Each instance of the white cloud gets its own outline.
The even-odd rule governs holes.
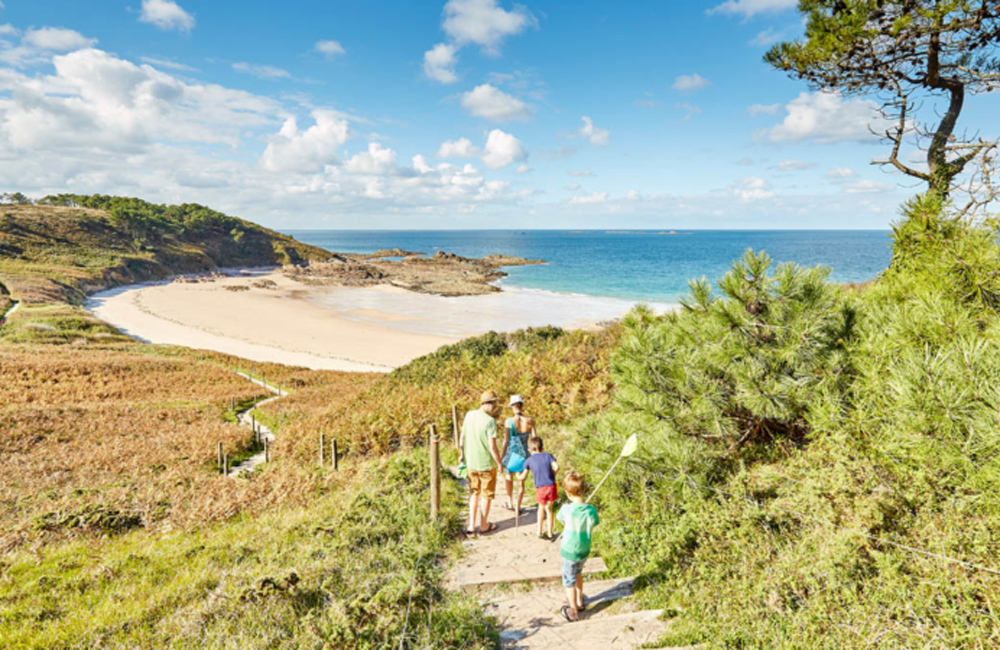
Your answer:
[[[825,92],[813,93],[804,92],[784,107],[788,114],[781,123],[759,134],[768,140],[776,142],[812,140],[822,143],[846,141],[873,141],[871,129],[881,133],[890,125],[877,111],[878,106],[874,101],[859,99],[846,100],[838,94]]]
[[[350,158],[345,164],[346,171],[356,174],[373,175],[388,175],[397,172],[396,159],[397,153],[391,149],[383,147],[379,142],[371,142],[368,146],[368,150],[357,154]]]
[[[351,134],[348,122],[337,112],[326,110],[314,110],[312,114],[315,124],[304,131],[299,131],[296,119],[292,117],[287,119],[278,134],[272,137],[261,158],[261,162],[264,168],[270,171],[314,171],[323,170],[324,166],[338,162],[337,151],[347,141]]]
[[[796,24],[788,26],[779,30],[770,27],[759,33],[748,43],[751,45],[761,47],[768,47],[782,41],[793,39],[799,36],[803,33],[806,22],[804,18]]]
[[[607,202],[609,196],[609,192],[594,192],[589,195],[580,195],[572,197],[568,202],[572,205],[577,205],[598,204]]]
[[[438,150],[437,157],[442,158],[471,158],[478,157],[481,153],[480,148],[473,145],[473,144],[468,138],[461,138],[457,140],[443,142]]]
[[[97,39],[86,37],[73,30],[62,28],[44,27],[37,29],[30,29],[22,35],[21,41],[17,46],[13,46],[7,41],[0,42],[0,62],[19,67],[49,62],[53,54],[81,50],[97,44]],[[9,36],[16,36],[21,32],[11,27],[3,34]]]
[[[245,62],[232,63],[233,70],[243,73],[250,74],[258,78],[265,79],[291,78],[291,74],[285,70],[273,66],[252,64]]]
[[[61,28],[44,27],[44,28],[28,30],[23,37],[22,43],[30,47],[60,52],[66,52],[85,48],[96,44],[97,39],[88,38],[73,30]]]
[[[456,54],[457,50],[456,46],[440,43],[424,53],[423,73],[429,78],[444,84],[455,83],[458,79],[455,69],[457,62]]]
[[[499,198],[508,187],[509,183],[505,181],[491,180],[483,183],[480,187],[475,198],[472,200],[479,201],[491,201]]]
[[[582,120],[584,124],[578,132],[579,136],[588,140],[591,145],[600,146],[606,146],[609,142],[609,131],[605,129],[596,128],[591,118],[583,115]]]
[[[659,100],[651,99],[638,99],[634,102],[637,107],[649,109],[657,108],[663,103]]]
[[[324,54],[328,58],[332,58],[338,55],[344,55],[346,52],[342,45],[338,41],[332,40],[320,40],[315,45],[315,50],[320,53]]]
[[[483,165],[489,169],[497,169],[505,167],[516,162],[521,162],[527,159],[528,153],[519,139],[512,135],[498,129],[494,129],[489,132],[482,158]]]
[[[483,84],[461,95],[461,105],[471,115],[495,121],[503,122],[528,119],[534,110],[533,106],[506,93],[489,84]]]
[[[752,116],[771,115],[777,115],[781,113],[783,106],[780,102],[773,104],[756,104],[752,105],[747,108],[747,113]]]
[[[797,7],[798,0],[728,0],[708,10],[707,13],[712,14],[718,13],[731,15],[738,14],[748,18],[760,13],[774,13],[783,11]]]
[[[696,73],[691,75],[682,75],[677,77],[673,85],[673,89],[685,92],[692,92],[700,90],[710,85],[712,83]]]
[[[139,66],[99,50],[85,49],[50,58],[56,74],[31,79],[12,73],[5,82],[12,91],[12,98],[0,103],[0,131],[14,148],[117,152],[141,151],[157,142],[191,142],[237,144],[243,129],[272,124],[279,106],[273,101],[240,91],[230,90],[219,86],[185,83],[150,66]]]
[[[575,170],[569,170],[568,174],[574,177],[590,177],[594,176],[593,171],[589,169]]]
[[[763,178],[755,177],[748,177],[738,181],[729,188],[730,193],[742,201],[746,202],[750,202],[770,199],[774,197],[774,193],[770,188],[768,183]]]
[[[842,167],[838,167],[836,168],[831,168],[826,172],[825,177],[830,180],[836,182],[843,182],[857,176],[856,172],[850,168]]]
[[[851,194],[875,194],[889,192],[893,190],[893,186],[880,182],[868,180],[865,180],[854,183],[844,185],[844,192]]]
[[[518,34],[529,26],[537,26],[537,20],[524,7],[517,5],[510,11],[503,9],[496,0],[449,0],[444,7],[444,17],[442,28],[449,38],[449,42],[438,44],[424,53],[423,72],[429,78],[444,84],[455,83],[458,79],[455,69],[458,61],[457,54],[462,47],[472,44],[479,45],[484,53],[491,56],[498,56],[503,41],[506,37]]]
[[[786,160],[778,163],[777,167],[783,171],[803,171],[816,167],[816,163],[797,160]]]
[[[634,189],[629,189],[624,198],[629,201],[637,201],[642,199],[642,195],[638,190]]]
[[[195,72],[199,70],[191,66],[172,61],[171,60],[144,56],[140,60],[145,63],[158,67],[173,70],[189,72]]]
[[[686,112],[681,121],[684,122],[690,121],[693,117],[701,112],[701,107],[685,102],[675,103],[675,107],[683,110]]]
[[[457,45],[478,44],[486,54],[498,55],[503,39],[519,33],[529,26],[537,24],[534,18],[524,7],[517,5],[510,11],[505,10],[499,6],[497,0],[450,0],[445,6],[444,11],[445,17],[442,28]]]
[[[175,29],[182,31],[190,31],[195,25],[195,18],[183,9],[175,2],[171,0],[143,0],[141,13],[139,21],[152,24],[164,30]]]
[[[429,165],[424,157],[424,156],[417,154],[412,159],[412,163],[415,170],[420,174],[434,173],[434,168]]]
[[[0,25],[0,36],[15,36],[19,34],[19,30],[9,23],[7,24]]]
[[[353,133],[348,117],[330,110],[314,109],[311,118],[290,119],[304,104],[294,96],[280,100],[219,86],[182,80],[150,65],[138,65],[93,48],[65,54],[47,54],[53,73],[28,75],[0,67],[0,176],[9,185],[38,196],[59,192],[100,193],[138,196],[157,202],[193,201],[279,227],[295,222],[304,227],[335,213],[334,219],[371,218],[387,226],[406,218],[453,217],[484,209],[495,215],[500,206],[516,204],[531,192],[527,189],[512,190],[505,182],[488,180],[475,165],[431,164],[416,155],[410,165],[396,165],[394,152],[381,145],[370,147],[340,165],[344,146]],[[508,147],[508,157],[520,157],[516,147]]]
[[[514,171],[518,174],[524,174],[533,170],[527,163],[521,163]]]

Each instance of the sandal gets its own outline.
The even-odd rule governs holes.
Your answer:
[[[567,605],[563,605],[560,611],[561,614],[566,621],[571,623],[575,622],[579,619],[572,616],[572,609]]]
[[[491,522],[486,529],[481,529],[479,534],[485,534],[493,532],[498,529],[498,524]]]
[[[466,539],[474,538],[478,536],[475,530],[463,530],[463,534]]]

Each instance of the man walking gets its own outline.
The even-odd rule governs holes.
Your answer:
[[[496,530],[497,526],[489,522],[489,513],[492,500],[495,496],[497,477],[497,468],[501,466],[501,457],[497,444],[497,424],[494,416],[498,410],[497,404],[498,398],[494,391],[486,391],[481,395],[479,408],[466,413],[462,426],[459,444],[460,448],[460,463],[465,462],[467,466],[469,487],[470,491],[467,536],[475,535],[477,518],[481,534]],[[479,519],[480,511],[481,500],[481,519]]]

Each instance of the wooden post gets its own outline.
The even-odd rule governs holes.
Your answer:
[[[228,454],[223,456],[223,472],[224,476],[228,476],[229,472],[229,467]]]
[[[231,398],[231,411],[235,412],[235,398],[233,395]]]
[[[252,428],[255,434],[258,432],[258,428],[257,423],[255,418],[255,414],[251,414],[252,420]]]
[[[430,467],[431,476],[430,478],[431,518],[434,522],[438,519],[440,510],[440,471],[439,442],[435,425],[430,425]]]
[[[332,441],[332,465],[334,470],[338,472],[338,464],[337,441],[335,436]]]
[[[223,444],[220,440],[218,443],[218,466],[221,472],[223,468]]]
[[[453,434],[454,444],[457,449],[459,445],[459,434],[457,418],[457,405],[453,405],[452,408]]]
[[[324,463],[325,441],[325,434],[321,432],[320,434],[319,453],[319,465],[322,469]]]
[[[265,462],[270,462],[270,453],[268,439],[265,435],[263,439],[264,440],[264,444]]]

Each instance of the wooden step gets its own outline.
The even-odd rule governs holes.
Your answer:
[[[500,633],[505,650],[535,650],[556,648],[574,650],[630,650],[655,641],[667,629],[667,623],[659,619],[664,610],[648,610],[611,616],[586,618],[588,612],[583,613],[584,618],[574,623],[565,622],[531,629],[509,630]]]
[[[458,589],[469,592],[483,587],[507,583],[547,583],[561,581],[561,562],[557,552],[550,561],[519,564],[498,565],[481,568],[467,568],[457,571],[455,582]],[[584,576],[591,575],[607,571],[607,567],[600,557],[589,558],[583,569]]]
[[[561,607],[566,604],[565,590],[560,586],[545,585],[526,589],[517,588],[495,594],[486,611],[497,618],[501,628],[506,631],[527,630],[565,623],[560,613]],[[634,611],[630,599],[633,595],[634,578],[625,578],[586,582],[584,589],[587,617],[608,616]]]

